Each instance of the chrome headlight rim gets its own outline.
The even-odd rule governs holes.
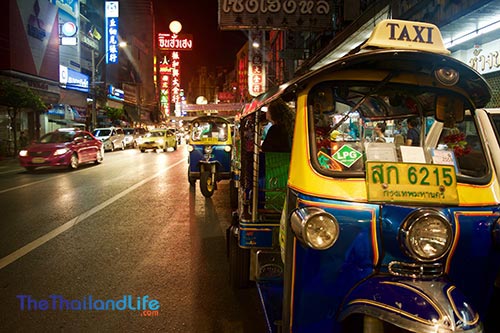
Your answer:
[[[458,71],[452,68],[448,67],[440,67],[442,68],[437,68],[434,72],[434,76],[439,82],[440,83],[445,86],[453,86],[457,84],[460,78],[460,75]]]
[[[443,213],[433,209],[418,209],[410,214],[401,225],[400,232],[400,244],[406,254],[410,257],[420,262],[427,263],[439,261],[449,253],[453,242],[453,236],[452,225]],[[436,222],[440,224],[441,234],[444,230],[445,237],[440,240],[445,242],[436,252],[435,254],[425,254],[425,250],[421,245],[429,242],[424,239],[418,232],[424,229],[417,229],[422,227],[422,223],[426,223],[428,225]],[[440,241],[436,233],[434,233],[434,245]]]
[[[336,242],[339,236],[340,228],[338,221],[334,216],[320,208],[316,207],[302,207],[293,211],[290,217],[291,225],[293,231],[296,236],[302,243],[315,250],[326,250],[332,247]],[[321,244],[313,239],[310,230],[318,231],[317,228],[322,224],[321,228],[326,227],[326,231],[321,229],[320,231],[323,235],[328,235],[328,242]],[[316,239],[321,239],[319,235]]]

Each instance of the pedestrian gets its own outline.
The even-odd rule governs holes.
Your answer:
[[[386,141],[385,136],[386,124],[382,122],[378,122],[380,123],[377,123],[374,129],[375,134],[375,138],[374,141],[377,142],[385,143]]]
[[[19,138],[20,148],[24,148],[27,147],[28,143],[28,139],[24,131],[21,131],[20,134]]]
[[[407,121],[408,127],[406,143],[406,145],[411,146],[420,146],[420,133],[418,129],[418,119],[416,118],[412,118]]]
[[[262,144],[261,148],[263,152],[291,152],[291,144],[293,128],[293,113],[286,103],[282,99],[270,102],[266,116],[273,124],[267,132],[266,138]]]

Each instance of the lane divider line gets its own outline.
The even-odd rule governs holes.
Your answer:
[[[100,204],[65,223],[33,241],[29,243],[8,255],[0,259],[0,270],[27,254],[64,232],[70,229],[82,221],[123,197],[143,185],[181,163],[186,163],[186,159],[182,159],[166,168],[149,177],[144,179]]]

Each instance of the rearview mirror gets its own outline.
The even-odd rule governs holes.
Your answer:
[[[465,112],[464,107],[463,100],[452,96],[437,96],[435,118],[445,124],[445,127],[454,127],[455,123],[463,122]]]

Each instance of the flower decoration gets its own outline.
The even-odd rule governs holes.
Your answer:
[[[466,155],[470,153],[472,149],[468,145],[467,141],[465,139],[465,135],[462,131],[457,133],[449,134],[443,138],[445,144],[447,144],[448,148],[453,149],[454,153],[456,157],[460,157]]]

